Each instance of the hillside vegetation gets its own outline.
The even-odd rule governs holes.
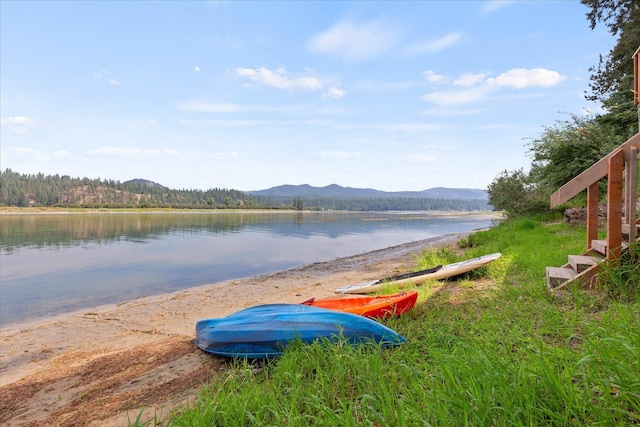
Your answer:
[[[253,195],[237,190],[216,188],[203,191],[191,189],[174,190],[146,180],[134,180],[123,182],[105,179],[73,178],[65,175],[21,174],[7,169],[0,173],[0,206],[30,207],[135,208],[221,209],[271,209],[377,211],[401,210],[475,211],[492,209],[485,199],[471,199],[382,196],[344,196],[328,197],[308,196]]]

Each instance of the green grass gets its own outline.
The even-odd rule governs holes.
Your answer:
[[[416,259],[417,269],[496,252],[504,254],[500,259],[457,281],[428,283],[418,287],[421,296],[415,309],[401,317],[383,321],[408,339],[404,345],[393,348],[321,343],[295,346],[257,373],[241,361],[216,374],[216,379],[202,390],[195,404],[175,410],[163,425],[180,426],[482,426],[624,426],[640,423],[640,304],[637,260],[611,268],[611,275],[621,279],[597,293],[574,289],[556,297],[547,292],[543,276],[545,267],[565,264],[567,255],[583,252],[585,239],[584,227],[526,219],[506,221],[487,231],[479,232],[459,243],[466,248],[464,255],[450,249],[429,250]],[[132,425],[161,424],[154,419],[147,422],[140,415]]]

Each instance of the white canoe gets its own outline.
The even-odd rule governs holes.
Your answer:
[[[388,284],[392,284],[401,287],[411,284],[420,284],[430,280],[437,280],[451,277],[476,269],[496,260],[501,257],[501,253],[495,253],[471,259],[434,268],[433,269],[425,270],[425,274],[417,275],[411,274],[411,277],[403,278],[400,276],[391,277],[339,288],[335,290],[335,293],[344,294],[363,294],[375,292],[381,289]]]

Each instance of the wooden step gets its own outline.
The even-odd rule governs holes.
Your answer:
[[[630,224],[622,222],[622,231],[623,235],[628,237],[630,234],[631,228]],[[636,223],[635,225],[636,229],[635,236],[638,237],[640,236],[640,223]]]
[[[591,256],[577,255],[568,255],[568,263],[578,274],[601,261],[601,258]]]
[[[591,249],[604,256],[608,255],[607,254],[607,250],[608,246],[606,240],[592,240],[591,245]],[[623,251],[629,248],[629,243],[625,241],[621,241],[621,247]]]
[[[599,253],[603,255],[606,255],[607,247],[607,241],[605,240],[592,240],[591,243],[591,248]]]
[[[550,292],[554,292],[559,291],[567,287],[572,285],[577,284],[581,287],[587,289],[591,289],[597,284],[597,280],[598,274],[601,268],[601,263],[597,262],[596,264],[592,265],[585,270],[580,273],[576,273],[574,277],[567,280],[558,285],[554,286],[548,283],[548,288]],[[566,266],[563,268],[568,270],[570,269]]]
[[[572,279],[578,275],[577,271],[572,268],[566,267],[546,267],[546,271],[547,285],[550,288],[554,288]]]

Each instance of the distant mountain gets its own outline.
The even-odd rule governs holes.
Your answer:
[[[302,185],[284,185],[257,191],[249,191],[245,192],[252,195],[268,197],[352,197],[356,198],[391,197],[420,198],[441,199],[458,200],[488,200],[487,190],[476,189],[456,188],[448,188],[440,187],[419,191],[388,192],[368,188],[364,189],[345,187],[334,184],[323,187],[314,187],[307,184]]]
[[[122,183],[125,184],[139,185],[153,188],[167,188],[162,185],[149,180],[143,179],[133,179]]]

